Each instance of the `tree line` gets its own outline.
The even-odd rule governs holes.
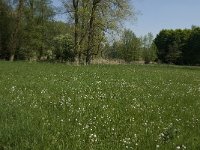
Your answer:
[[[106,59],[121,59],[128,63],[139,61],[147,63],[154,62],[177,64],[195,65],[200,64],[200,58],[199,54],[200,50],[200,46],[199,42],[200,38],[200,28],[193,26],[192,29],[176,30],[161,30],[154,40],[153,34],[149,33],[142,37],[137,37],[132,30],[121,30],[123,21],[129,18],[134,19],[136,13],[131,6],[130,1],[124,0],[62,0],[63,8],[59,9],[54,6],[51,0],[0,0],[0,59],[13,61],[16,60],[33,60],[42,61],[77,62],[80,64],[90,64],[93,59],[100,57]],[[63,14],[68,17],[65,22],[61,21],[57,21],[55,16],[59,13]],[[110,43],[109,35],[114,33],[120,33],[120,36]]]
[[[163,63],[173,64],[182,65],[200,65],[200,27],[194,26],[190,29],[164,30],[160,31],[160,32],[155,39],[154,42],[157,47],[158,51],[158,59]]]
[[[148,33],[148,34],[142,37],[137,37],[134,33],[133,31],[129,30],[125,29],[127,30],[124,30],[119,40],[114,41],[111,45],[107,45],[105,48],[105,58],[112,59],[121,59],[128,63],[135,62],[143,61],[147,64],[151,62],[156,62],[157,60],[157,48],[155,44],[154,43],[154,38],[152,33]]]
[[[125,0],[63,0],[63,11],[68,18],[67,18],[66,22],[56,21],[55,16],[58,13],[62,12],[54,7],[51,0],[0,0],[0,59],[13,61],[14,60],[57,60],[62,62],[69,61],[77,61],[81,64],[82,63],[90,64],[92,59],[102,51],[107,40],[107,35],[109,32],[116,31],[122,21],[128,17],[134,14],[130,5],[129,1]]]
[[[40,1],[36,0],[20,0],[16,1],[12,0],[0,0],[0,40],[0,58],[11,61],[19,59],[34,59],[35,56],[37,59],[41,59],[45,54],[50,47],[50,43],[52,38],[60,31],[54,30],[54,23],[52,20],[54,13],[52,6],[49,2],[49,0],[44,0]],[[59,22],[55,24],[60,25]]]

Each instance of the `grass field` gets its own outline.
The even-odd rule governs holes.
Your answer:
[[[19,150],[94,150],[121,150],[125,149],[144,150],[153,150],[157,149],[170,150],[181,149],[200,150],[200,68],[196,67],[185,67],[154,65],[102,65],[80,66],[72,66],[61,64],[31,63],[17,62],[13,63],[7,62],[0,62],[0,150],[10,150],[14,149]]]

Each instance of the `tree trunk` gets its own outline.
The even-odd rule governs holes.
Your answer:
[[[79,13],[78,15],[79,7],[79,0],[73,0],[74,15],[75,22],[74,31],[74,45],[75,43],[74,48],[74,52],[76,56],[78,52],[79,54],[79,36],[78,32],[79,18]]]
[[[13,54],[11,54],[9,60],[9,61],[13,62],[11,61],[15,61],[14,60],[15,55]]]
[[[86,63],[87,65],[91,64],[92,53],[94,42],[93,44],[94,40],[94,32],[95,28],[94,25],[95,17],[96,17],[95,15],[97,7],[97,6],[100,2],[102,0],[93,0],[93,4],[92,8],[91,15],[89,23],[89,27],[88,40],[87,48],[86,57]]]
[[[0,55],[1,57],[2,46],[1,37],[2,39],[1,31],[0,34]],[[1,29],[1,28],[0,27],[0,29]]]
[[[10,54],[9,61],[14,61],[15,53],[17,46],[17,42],[18,38],[17,40],[18,30],[18,26],[11,36],[10,43],[9,44]]]
[[[79,65],[83,64],[82,59],[82,54],[80,50],[78,53],[78,61]]]

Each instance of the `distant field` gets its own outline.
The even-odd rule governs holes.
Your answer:
[[[16,63],[4,62],[0,62],[0,150],[8,150],[13,149],[22,150],[24,149],[37,150],[120,150],[124,149],[149,150],[161,149],[168,150],[183,149],[196,150],[200,150],[200,68],[196,67],[185,67],[154,65],[102,65],[80,66],[72,66],[60,64],[32,63],[14,62]]]

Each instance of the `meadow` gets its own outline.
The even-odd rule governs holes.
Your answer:
[[[101,65],[77,66],[60,64],[13,62],[1,62],[0,64],[0,150],[11,150],[13,149],[20,150],[112,150],[134,149],[135,150],[153,150],[157,149],[168,150],[183,149],[196,150],[200,149],[200,67],[193,67],[158,65]]]

